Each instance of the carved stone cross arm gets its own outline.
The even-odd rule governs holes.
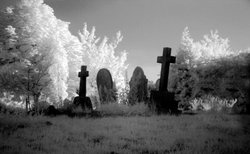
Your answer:
[[[81,72],[78,73],[78,77],[88,77],[89,76],[89,72],[87,70],[87,66],[81,66]]]
[[[161,56],[157,57],[157,61],[158,63],[162,63],[161,72],[160,81],[159,90],[162,91],[167,91],[168,84],[168,80],[169,70],[170,63],[175,63],[176,59],[175,57],[171,56],[171,48],[165,47],[167,48],[164,48],[163,52],[163,56]]]
[[[157,63],[175,63],[176,61],[176,57],[172,56],[171,55],[171,48],[165,47],[167,48],[164,48],[163,52],[163,56],[158,56],[157,59]]]

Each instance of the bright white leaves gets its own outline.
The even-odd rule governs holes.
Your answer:
[[[49,85],[47,94],[52,101],[57,102],[60,98],[64,99],[68,96],[67,91],[68,84],[67,86],[68,72],[68,66],[67,51],[65,47],[69,41],[67,40],[71,38],[70,32],[68,31],[68,27],[69,23],[61,21],[54,16],[53,9],[44,3],[43,0],[22,0],[22,2],[19,6],[21,11],[20,14],[25,16],[28,24],[27,25],[33,35],[33,38],[38,46],[39,52],[49,58],[51,65],[48,70],[49,76],[51,80],[51,84]]]
[[[8,7],[7,6],[6,11],[8,14],[12,14],[13,13],[13,9],[15,8],[12,7]]]
[[[51,83],[41,92],[47,95],[51,101],[56,102],[67,97],[68,93],[71,94],[75,93],[75,87],[76,83],[79,79],[75,79],[67,80],[72,76],[76,76],[82,62],[81,49],[82,49],[81,45],[79,41],[76,37],[72,36],[68,29],[69,23],[60,20],[55,17],[52,8],[45,4],[43,0],[21,0],[16,6],[7,8],[5,15],[4,21],[2,25],[5,26],[5,31],[11,35],[10,39],[14,38],[16,40],[15,45],[20,44],[21,43],[23,47],[26,43],[28,46],[32,45],[36,45],[35,50],[31,50],[26,54],[22,54],[27,62],[27,65],[29,65],[29,58],[36,55],[44,57],[43,61],[40,61],[41,64],[38,64],[45,68],[49,65],[47,78],[51,79]],[[12,36],[17,36],[15,38]]]
[[[38,57],[42,57],[42,60],[39,60],[39,68],[35,67],[33,68],[33,74],[39,74],[39,69],[48,67],[46,77],[43,77],[51,81],[49,85],[43,88],[42,95],[46,95],[52,102],[57,102],[66,98],[67,97],[72,97],[76,95],[76,90],[79,86],[79,80],[78,75],[81,65],[87,65],[90,73],[88,88],[87,93],[97,95],[96,76],[98,70],[105,67],[110,70],[119,94],[122,92],[125,87],[125,71],[127,67],[125,63],[127,57],[127,53],[123,52],[117,57],[115,51],[118,45],[122,40],[121,32],[118,32],[116,38],[110,42],[106,37],[100,43],[95,34],[95,29],[94,27],[90,33],[87,29],[87,25],[83,26],[83,31],[79,34],[81,41],[70,33],[69,28],[69,23],[58,19],[55,16],[52,8],[45,4],[43,0],[21,0],[18,4],[13,7],[8,7],[1,18],[0,31],[1,36],[0,53],[2,58],[9,59],[22,55],[22,64],[23,68],[32,67],[32,62],[30,61]],[[23,48],[20,50],[13,49],[12,53],[10,54],[7,49],[19,45]],[[25,72],[20,70],[21,68],[15,66],[13,73],[18,69],[18,73]]]
[[[15,36],[16,35],[15,28],[10,25],[7,25],[9,26],[5,28],[5,29],[9,35],[11,35]]]
[[[211,35],[204,35],[203,40],[195,42],[191,37],[188,28],[186,27],[182,35],[181,46],[181,51],[184,52],[182,56],[183,56],[185,63],[192,67],[196,67],[196,66],[201,64],[206,65],[206,64],[211,62],[211,61],[225,57],[228,57],[237,55],[241,52],[239,51],[233,51],[230,47],[228,38],[223,38],[219,36],[218,31],[213,32],[212,30],[210,34]]]
[[[68,71],[69,71],[68,86],[67,93],[68,91],[68,97],[70,98],[76,96],[76,89],[79,88],[79,80],[78,73],[80,70],[82,64],[83,66],[83,58],[82,45],[79,41],[77,37],[73,36],[69,39],[69,41],[65,47],[67,51],[68,67],[69,67]]]
[[[125,72],[128,66],[128,65],[125,64],[127,58],[127,54],[125,51],[116,56],[116,49],[118,45],[122,40],[122,37],[120,32],[118,32],[115,39],[110,42],[109,42],[107,37],[103,37],[105,38],[99,43],[100,38],[96,38],[95,33],[95,28],[93,27],[90,33],[87,29],[87,24],[84,24],[82,32],[79,32],[80,40],[82,44],[84,55],[83,59],[84,63],[88,66],[89,74],[90,74],[88,78],[88,95],[93,95],[97,96],[98,95],[96,82],[96,78],[98,71],[102,68],[107,68],[111,72],[113,80],[114,80],[118,94],[118,102],[123,101],[120,99],[122,99],[120,95],[124,92],[126,86],[125,77]]]

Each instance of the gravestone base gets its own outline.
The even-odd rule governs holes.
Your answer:
[[[91,101],[92,100],[88,97],[82,97],[78,96],[74,98],[73,104],[77,106],[81,105],[80,106],[82,107],[83,111],[90,110],[92,113],[93,109]]]
[[[166,91],[159,91],[153,90],[151,91],[150,100],[150,105],[155,108],[155,109],[158,114],[161,113],[166,113],[177,114],[179,113],[178,108],[178,103],[179,102],[175,101],[175,97],[174,93],[173,93]]]

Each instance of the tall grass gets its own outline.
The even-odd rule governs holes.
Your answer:
[[[140,102],[142,103],[137,103],[134,105],[129,105],[114,103],[104,104],[100,106],[100,107],[95,110],[101,113],[100,114],[103,116],[133,116],[137,115],[142,116],[150,115],[154,114],[148,107],[144,102]]]
[[[240,117],[236,115],[203,113],[195,115],[182,115],[178,116],[162,115],[158,116],[154,115],[148,117],[142,116],[133,116],[125,117],[119,116],[111,117],[111,116],[100,118],[70,118],[65,116],[53,117],[44,117],[40,116],[34,117],[21,117],[0,115],[0,153],[250,153],[250,125],[242,125]],[[244,114],[246,120],[249,121],[250,117]]]

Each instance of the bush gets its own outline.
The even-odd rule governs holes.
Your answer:
[[[66,98],[63,102],[63,105],[59,108],[58,109],[58,113],[60,114],[64,114],[70,116],[81,116],[91,113],[91,110],[89,109],[83,109],[82,105],[80,104],[74,104],[73,99],[72,101],[67,99]]]
[[[47,109],[50,105],[49,103],[45,101],[40,101],[42,102],[34,103],[30,112],[32,114],[40,115],[45,113]]]
[[[187,65],[178,63],[172,66],[171,70],[170,79],[170,89],[175,92],[177,101],[180,101],[179,105],[183,107],[184,106],[188,106],[190,101],[196,98],[200,98],[206,95],[212,95],[220,98],[233,99],[244,99],[245,102],[250,102],[250,71],[249,73],[250,65],[250,54],[243,53],[236,56],[222,58],[213,60],[211,63],[205,64],[196,65],[196,67],[188,67]]]
[[[62,106],[59,108],[58,109],[61,113],[66,114],[68,114],[72,112],[73,106],[73,101],[69,100],[70,99],[65,99],[63,102]]]
[[[0,113],[6,114],[17,115],[25,115],[26,113],[25,109],[11,106],[9,106],[1,102],[0,103]]]
[[[198,111],[196,110],[209,111],[224,111],[231,112],[232,108],[237,101],[237,99],[233,99],[229,100],[227,99],[223,99],[215,96],[209,95],[207,95],[200,98],[196,98],[190,101],[191,109],[191,110]]]

